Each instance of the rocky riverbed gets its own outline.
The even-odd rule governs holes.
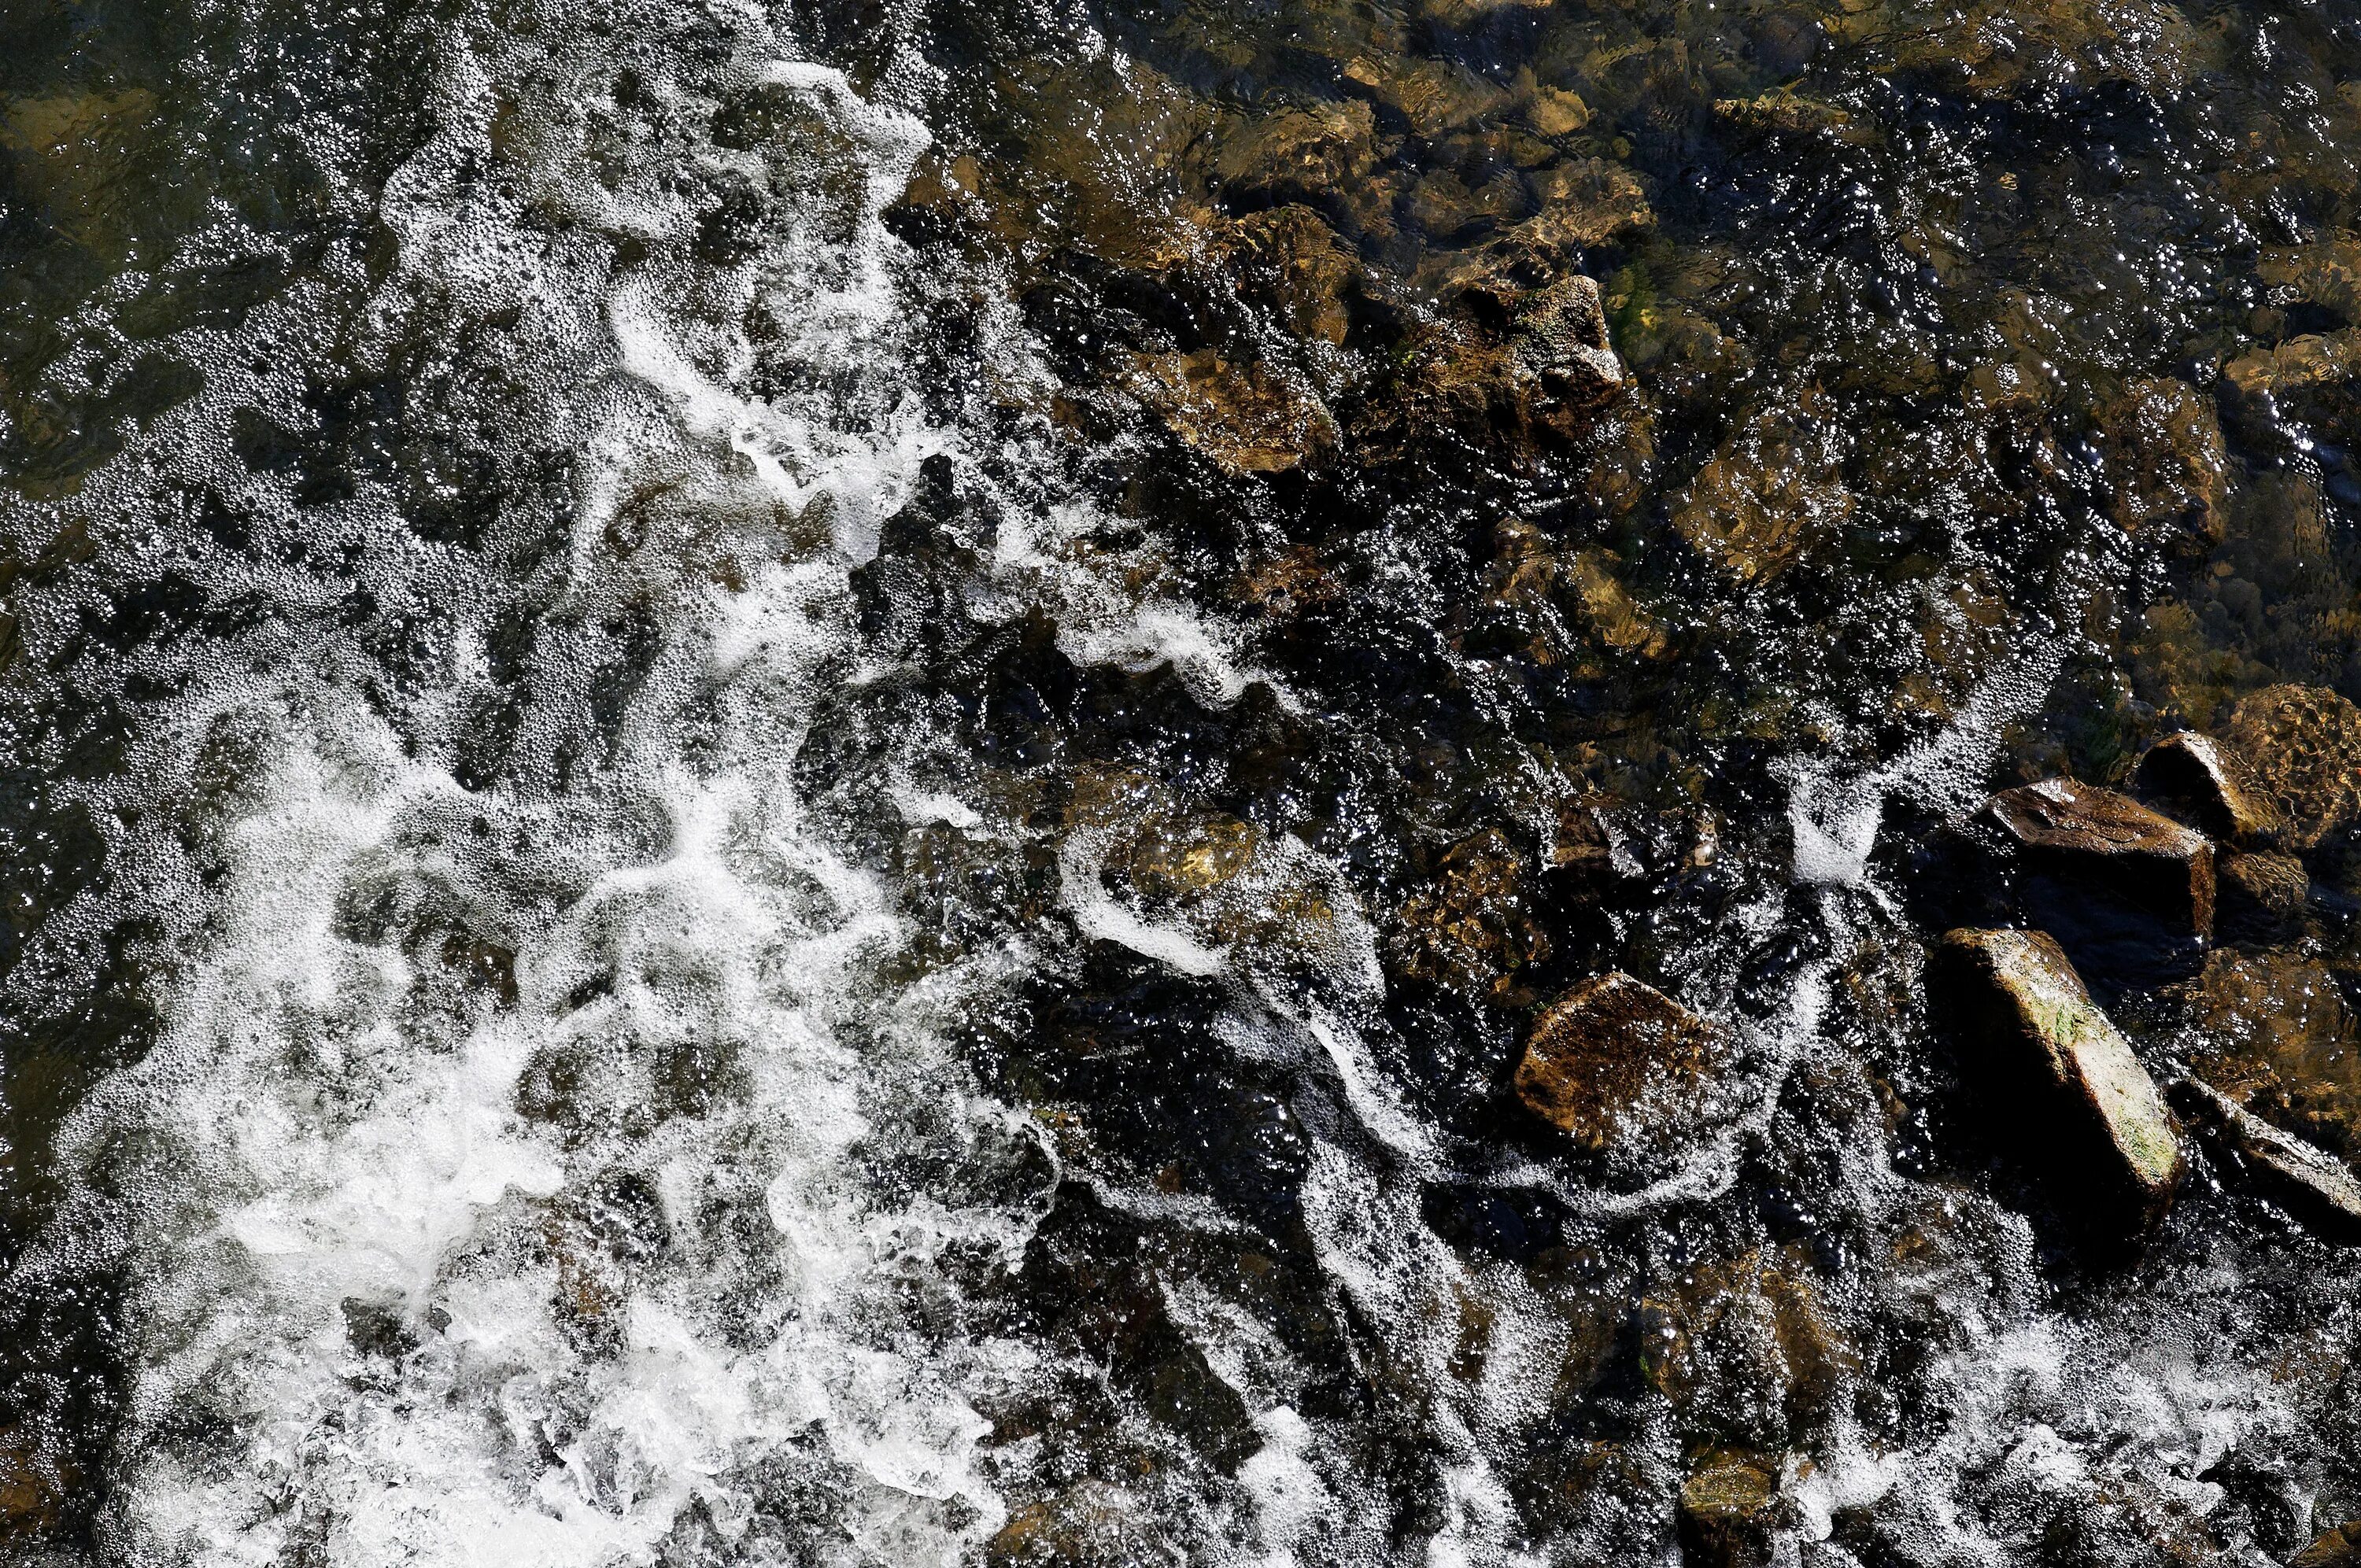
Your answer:
[[[2326,0],[1607,0],[971,5],[26,0],[0,29],[0,1551],[43,1568],[151,1565],[1686,1564],[1695,1568],[2351,1563],[2361,1554],[2361,24]]]

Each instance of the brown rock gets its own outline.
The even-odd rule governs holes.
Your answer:
[[[2184,1168],[2173,1124],[2155,1084],[2120,1033],[2091,997],[2058,943],[2043,932],[2004,929],[1961,929],[1947,934],[1930,966],[1976,1069],[1983,1074],[2012,1113],[2022,1111],[2024,1144],[2048,1164],[2092,1181],[2091,1195],[2107,1206],[2126,1208],[2143,1231],[2153,1227],[2169,1206]]]
[[[1463,66],[1438,60],[1361,55],[1345,64],[1344,77],[1370,92],[1380,104],[1402,117],[1415,136],[1430,138],[1497,114],[1510,99],[1509,93]]]
[[[1747,129],[1763,132],[1802,133],[1842,130],[1850,126],[1853,116],[1839,107],[1779,88],[1747,99],[1718,99],[1712,106],[1717,116]]]
[[[1375,162],[1373,112],[1366,102],[1353,101],[1286,110],[1254,120],[1224,140],[1213,158],[1213,170],[1223,182],[1223,198],[1232,209],[1295,203],[1327,209],[1346,199],[1352,187],[1367,179]]]
[[[2350,323],[2361,322],[2361,242],[2345,239],[2266,250],[2258,260],[2257,270],[2261,280],[2277,288],[2291,289],[2301,298],[2332,310]]]
[[[1245,293],[1258,294],[1270,303],[1281,323],[1298,336],[1342,345],[1350,330],[1351,318],[1347,302],[1360,291],[1364,278],[1359,261],[1344,247],[1321,216],[1308,206],[1290,204],[1253,214],[1230,225],[1223,239]]]
[[[1521,215],[1529,202],[1523,185],[1512,173],[1502,171],[1471,187],[1454,170],[1443,170],[1425,175],[1411,188],[1408,206],[1409,216],[1428,237],[1438,242],[1447,242],[1498,226]]]
[[[1587,126],[1593,118],[1592,111],[1576,93],[1543,85],[1534,92],[1523,111],[1526,123],[1543,137],[1557,137],[1570,136]]]
[[[2190,1060],[2198,1075],[2258,1115],[2347,1159],[2361,1157],[2361,1027],[2328,966],[2287,953],[2247,954],[2225,949],[2211,954],[2201,975],[2173,992],[2201,1039]]]
[[[2254,348],[2225,365],[2224,375],[2248,397],[2285,395],[2343,383],[2361,374],[2361,328],[2347,328],[2333,333],[2301,336],[2271,348]]]
[[[2224,740],[2248,765],[2259,789],[2286,820],[2283,843],[2293,850],[2312,850],[2361,818],[2361,709],[2331,688],[2281,684],[2252,693],[2237,702],[2224,729]]]
[[[1654,215],[1642,182],[1623,165],[1594,157],[1567,160],[1533,176],[1534,192],[1544,208],[1543,217],[1560,229],[1565,238],[1578,246],[1596,246],[1653,224]]]
[[[2361,1242],[2361,1183],[2340,1159],[2262,1121],[2229,1097],[2197,1080],[2180,1080],[2174,1086],[2174,1102],[2216,1146],[2235,1156],[2238,1165],[2258,1189],[2308,1227],[2331,1239],[2347,1243]]]
[[[1823,1300],[1815,1272],[1801,1248],[1752,1251],[1728,1261],[1693,1266],[1650,1286],[1640,1300],[1641,1369],[1649,1385],[1666,1397],[1687,1423],[1739,1442],[1780,1441],[1788,1432],[1810,1429],[1845,1386],[1845,1373],[1858,1368],[1861,1359]]]
[[[2184,731],[2158,740],[2141,758],[2133,775],[2134,787],[2182,807],[2202,831],[2224,842],[2248,847],[2268,843],[2282,824],[2277,808],[2242,761],[2207,735]]]
[[[1397,924],[1402,970],[1409,977],[1437,981],[1479,997],[1507,995],[1521,970],[1548,958],[1551,948],[1547,936],[1532,917],[1524,896],[1525,861],[1499,832],[1488,829],[1456,844],[1443,859],[1440,876],[1406,901]]]
[[[1782,1532],[1793,1524],[1793,1511],[1781,1488],[1783,1464],[1773,1456],[1740,1451],[1716,1451],[1708,1454],[1684,1482],[1679,1499],[1678,1526],[1683,1568],[1772,1568]]]
[[[53,1530],[59,1523],[62,1479],[57,1468],[15,1432],[0,1432],[0,1541],[37,1537]]]
[[[1612,349],[1598,284],[1587,276],[1573,273],[1522,299],[1516,309],[1514,343],[1518,366],[1535,379],[1543,396],[1553,404],[1587,408],[1610,396],[1622,383],[1622,366]]]
[[[2225,530],[2228,467],[2224,438],[2213,400],[2185,382],[2166,377],[2133,382],[2105,413],[2110,450],[2118,477],[2114,508],[2115,521],[2129,534],[2153,533],[2169,528],[2209,546],[2220,543]]]
[[[1584,981],[1554,1002],[1535,1023],[1514,1076],[1515,1090],[1527,1107],[1584,1148],[1596,1152],[1624,1145],[1659,1151],[1695,1125],[1708,1097],[1711,1077],[1729,1057],[1727,1037],[1681,1004],[1626,973],[1613,971]]]
[[[1177,1561],[1178,1554],[1151,1521],[1138,1515],[1124,1493],[1104,1482],[1086,1478],[1059,1494],[1019,1509],[985,1546],[984,1562],[988,1568],[1134,1568],[1139,1564]]]
[[[2361,1520],[2355,1520],[2323,1532],[2290,1562],[2289,1568],[2361,1568]]]
[[[2057,778],[1997,793],[1979,814],[2018,846],[2028,866],[2094,883],[2158,915],[2178,928],[2201,936],[2209,935],[2213,925],[2214,882],[2212,846],[2202,836],[2119,794],[2064,778]]]
[[[1266,361],[1235,361],[1210,347],[1193,354],[1136,355],[1133,389],[1182,441],[1235,472],[1264,474],[1284,472],[1321,460],[1334,449],[1338,436],[1334,420],[1314,389],[1293,368]]]
[[[1673,516],[1674,526],[1692,547],[1741,586],[1767,582],[1787,569],[1810,545],[1837,528],[1853,511],[1854,499],[1841,479],[1824,397],[1813,390],[1789,407],[1758,411],[1741,423],[1701,467]]]

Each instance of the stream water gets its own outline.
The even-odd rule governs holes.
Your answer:
[[[2010,1154],[2011,1108],[1971,1093],[1920,977],[1947,926],[2071,920],[1961,845],[1993,789],[2061,773],[2117,785],[2158,735],[2238,728],[2251,695],[2302,686],[2330,727],[2321,829],[2289,855],[2294,902],[2191,948],[2110,930],[2074,950],[2159,1081],[2244,1039],[2303,1057],[2290,1130],[2361,1154],[2357,814],[2361,572],[2361,13],[2336,0],[13,0],[0,28],[0,1552],[49,1568],[959,1564],[2278,1564],[2361,1510],[2361,1297],[2353,1262],[2202,1147],[2163,1226],[2126,1247]],[[1632,973],[1711,1023],[1728,1050],[1670,1127],[1579,1147],[1527,1113],[1511,1080],[1541,1006],[1601,971]],[[1717,1534],[1716,1475],[1761,1494]]]

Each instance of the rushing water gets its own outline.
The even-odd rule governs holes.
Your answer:
[[[764,5],[760,0],[16,0],[0,24],[0,594],[5,594],[0,1548],[56,1563],[361,1564],[1752,1563],[1675,1529],[1685,1481],[1742,1454],[1779,1496],[1763,1562],[1837,1566],[2279,1562],[2361,1507],[2354,1266],[2201,1163],[2163,1230],[2136,1255],[2088,1242],[1981,1136],[1919,990],[1927,939],[1990,900],[1951,830],[1991,788],[2060,771],[2119,780],[2144,741],[2279,681],[2361,695],[2360,506],[2345,328],[2360,308],[2361,14],[2334,0],[1627,0]],[[1728,1064],[1670,1140],[1570,1150],[1506,1088],[1534,1007],[1604,969],[1639,973],[1730,1032]],[[2326,845],[2294,954],[2351,987],[2354,880]],[[2161,1076],[2192,1039],[2137,965],[2093,975]],[[1582,336],[1578,275],[1597,280],[1614,357]]]

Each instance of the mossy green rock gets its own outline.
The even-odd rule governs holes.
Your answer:
[[[1942,992],[1958,1006],[1956,1020],[1974,1069],[1987,1074],[2005,1104],[2024,1105],[2026,1145],[2062,1169],[2096,1178],[2092,1197],[2125,1210],[2142,1232],[2153,1226],[2168,1209],[2184,1168],[2177,1132],[2156,1084],[2105,1013],[2096,1004],[2057,942],[2044,932],[2012,929],[1960,929],[1945,936],[1936,964]]]

